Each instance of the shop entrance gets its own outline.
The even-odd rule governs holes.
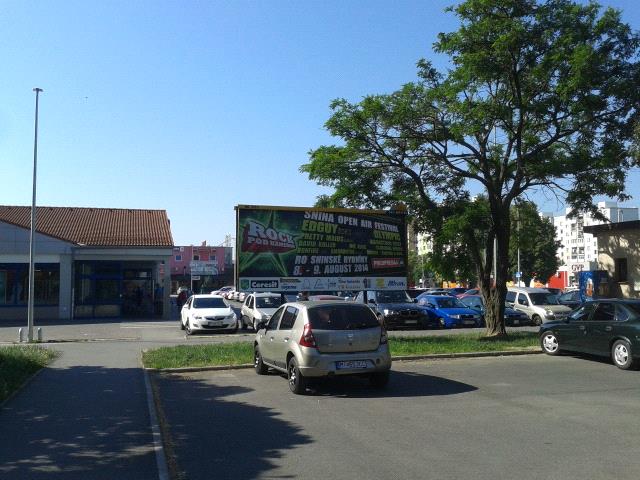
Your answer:
[[[154,313],[154,300],[153,296],[154,292],[152,276],[152,269],[125,269],[123,272],[123,292],[122,315],[126,317],[151,317]]]

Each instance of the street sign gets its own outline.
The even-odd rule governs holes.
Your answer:
[[[523,272],[516,272],[515,275],[515,277],[519,279],[520,277],[521,279],[522,273]]]

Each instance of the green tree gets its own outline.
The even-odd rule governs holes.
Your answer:
[[[561,242],[555,240],[555,229],[552,222],[549,218],[540,216],[536,205],[532,202],[520,202],[511,210],[512,237],[514,241],[510,245],[509,257],[512,271],[517,271],[518,265],[518,248],[520,252],[520,268],[524,284],[528,286],[531,279],[536,279],[545,284],[551,275],[556,273],[560,264],[556,251],[561,247]]]
[[[638,112],[640,70],[638,62],[639,36],[620,20],[620,12],[591,3],[584,5],[568,0],[468,0],[451,9],[461,22],[458,31],[440,34],[433,49],[450,57],[452,67],[442,75],[425,59],[418,63],[419,81],[407,84],[392,94],[368,96],[354,104],[342,98],[331,102],[332,114],[325,126],[331,134],[341,140],[339,145],[321,146],[310,153],[310,162],[300,167],[311,179],[335,189],[329,200],[342,205],[388,207],[397,200],[405,200],[411,214],[437,230],[450,215],[462,215],[456,203],[469,197],[469,188],[481,189],[488,200],[488,231],[474,229],[472,224],[465,231],[481,288],[487,301],[487,335],[505,335],[503,315],[506,280],[510,277],[511,205],[529,192],[545,190],[564,192],[566,201],[573,209],[597,212],[592,199],[598,194],[625,200],[624,186],[628,170],[639,163],[630,153]],[[495,289],[491,279],[494,238],[497,243],[497,267]]]

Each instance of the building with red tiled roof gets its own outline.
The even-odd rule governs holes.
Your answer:
[[[173,241],[168,216],[163,210],[59,207],[36,207],[35,259],[35,318],[54,318],[104,317],[169,315],[170,273],[167,268],[172,255]],[[28,280],[29,242],[31,207],[19,206],[0,206],[0,319],[26,319]]]

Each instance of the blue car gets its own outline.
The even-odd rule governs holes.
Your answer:
[[[527,315],[512,308],[505,306],[504,315],[504,321],[506,326],[516,326],[531,325],[532,323]],[[468,307],[477,311],[482,315],[483,323],[484,324],[485,307],[483,297],[479,295],[468,295],[459,300]]]
[[[482,327],[482,317],[478,312],[465,306],[457,297],[437,295],[429,295],[423,294],[417,297],[418,304],[425,306],[435,315],[441,328],[468,327]]]

